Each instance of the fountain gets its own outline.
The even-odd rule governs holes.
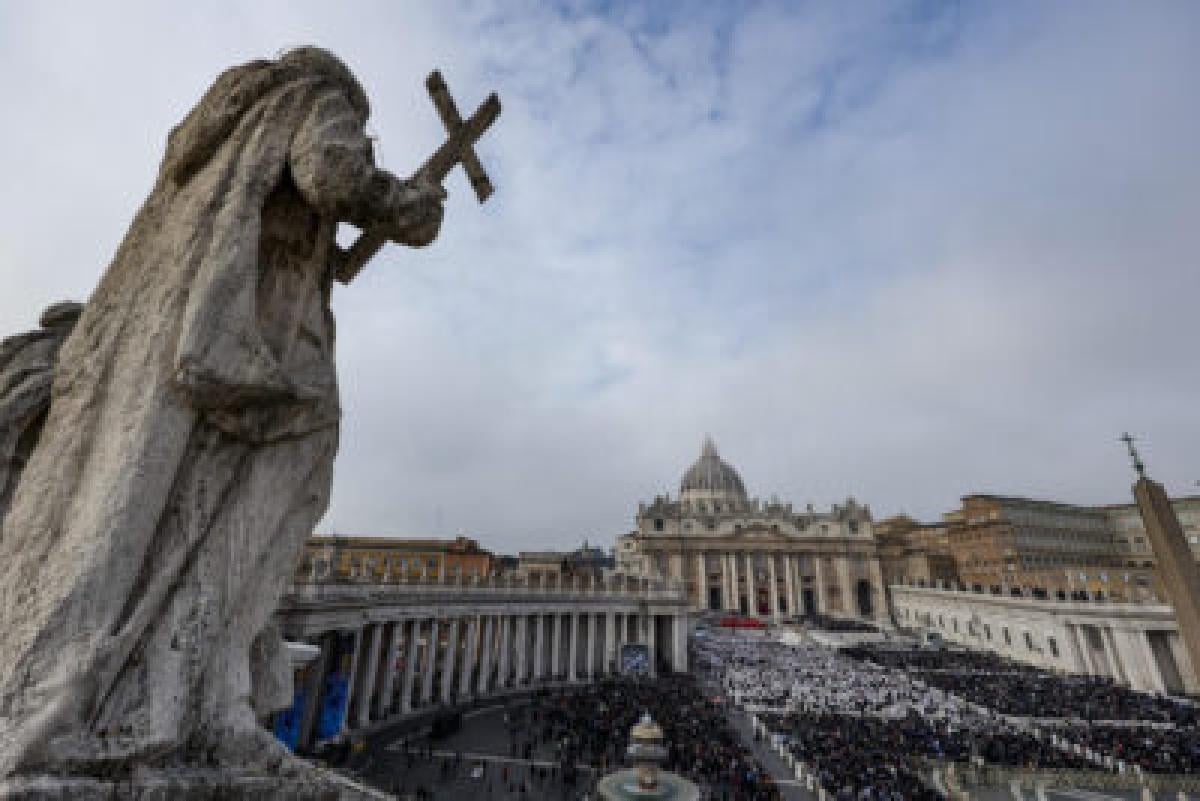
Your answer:
[[[632,729],[627,754],[631,767],[610,774],[602,778],[597,787],[600,798],[610,801],[697,801],[700,792],[695,784],[675,774],[662,771],[658,768],[667,755],[662,730],[646,712],[642,718]]]

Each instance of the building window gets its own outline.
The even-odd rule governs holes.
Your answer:
[[[986,640],[990,642],[991,640],[991,632],[989,624],[984,624],[983,628]]]
[[[1002,631],[1005,644],[1011,646],[1011,637],[1008,627],[1003,627]]]
[[[655,518],[654,521],[654,530],[660,532],[664,530],[664,520],[661,518]]]
[[[1034,647],[1032,635],[1028,632],[1024,632],[1024,638],[1027,649],[1028,650],[1032,651]]]
[[[1055,658],[1059,658],[1059,653],[1055,638],[1051,637],[1048,637],[1047,640],[1048,647],[1052,656]]]

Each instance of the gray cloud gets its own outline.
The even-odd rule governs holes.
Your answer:
[[[480,151],[500,189],[482,209],[455,175],[443,238],[428,251],[388,250],[353,287],[335,296],[346,423],[327,530],[403,535],[473,533],[500,550],[606,540],[628,528],[637,500],[671,489],[709,432],[755,492],[823,506],[853,493],[877,512],[933,516],[974,490],[1110,503],[1128,498],[1129,473],[1115,438],[1126,427],[1146,437],[1147,462],[1174,492],[1194,490],[1199,382],[1195,365],[1200,123],[1192,82],[1200,63],[1200,13],[1190,4],[814,4],[694,5],[690,14],[631,4],[600,14],[543,5],[355,5],[351,14],[324,4],[181,7],[6,6],[0,12],[0,86],[13,112],[0,134],[0,276],[0,330],[26,328],[47,301],[89,291],[151,181],[166,133],[223,66],[311,41],[341,52],[369,88],[384,162],[399,173],[416,166],[441,135],[420,83],[427,69],[440,65],[463,106],[497,88],[506,111]]]

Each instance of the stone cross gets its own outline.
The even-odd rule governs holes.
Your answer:
[[[499,116],[501,108],[498,96],[493,91],[466,122],[462,119],[440,71],[434,70],[426,79],[426,88],[448,134],[446,141],[435,151],[416,174],[439,185],[456,164],[462,164],[479,202],[484,203],[495,189],[474,151],[474,144]],[[353,280],[365,264],[380,250],[388,239],[382,231],[367,230],[363,233],[347,252],[336,273],[337,280],[345,284]]]

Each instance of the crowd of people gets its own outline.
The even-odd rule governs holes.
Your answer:
[[[913,709],[921,715],[951,719],[964,726],[979,713],[967,704],[935,688],[930,688],[906,673],[856,661],[830,649],[814,645],[789,645],[765,639],[719,636],[702,641],[695,649],[695,658],[707,669],[719,668],[718,681],[725,692],[747,712],[779,712],[793,710],[815,713],[881,714],[901,717]]]
[[[849,656],[878,665],[903,670],[920,678],[924,683],[941,689],[958,697],[1007,715],[1038,718],[1073,718],[1085,721],[1135,721],[1170,724],[1182,728],[1200,728],[1200,711],[1195,704],[1182,699],[1133,691],[1105,677],[1060,675],[1008,660],[990,653],[887,648],[876,646],[864,646],[843,651]]]
[[[925,758],[958,761],[979,757],[993,764],[1047,770],[1092,768],[1090,761],[1056,744],[1048,737],[947,691],[922,675],[888,665],[889,656],[866,662],[861,651],[852,651],[853,657],[817,644],[782,644],[764,637],[710,636],[696,640],[695,657],[697,669],[747,712],[757,713],[773,734],[783,736],[793,755],[811,766],[833,797],[870,797],[874,799],[922,799],[938,795],[919,781],[920,761]],[[953,669],[939,663],[936,669]]]
[[[523,756],[541,747],[551,746],[563,771],[580,762],[597,765],[600,775],[624,765],[629,732],[647,711],[663,731],[668,751],[663,768],[692,780],[707,790],[707,797],[721,801],[776,801],[781,797],[773,780],[732,728],[721,704],[705,696],[693,676],[672,675],[650,680],[609,679],[593,685],[548,693],[515,710],[508,723],[513,754]]]
[[[1070,726],[1061,732],[1070,741],[1138,767],[1147,773],[1158,773],[1200,775],[1200,728],[1168,726],[1157,727],[1139,726],[1134,727],[1095,724]]]

